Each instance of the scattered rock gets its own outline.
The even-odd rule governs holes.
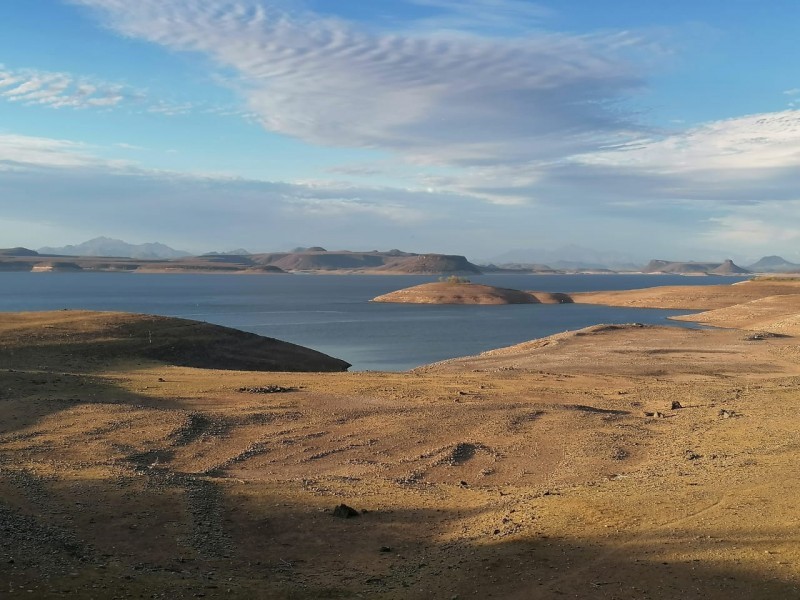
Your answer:
[[[267,385],[269,386],[247,387],[238,388],[238,392],[243,393],[265,394],[274,393],[284,393],[293,391],[297,388],[275,385]]]
[[[671,409],[674,410],[676,410],[684,408],[680,402],[676,400],[671,402]]]
[[[381,546],[380,548],[380,552],[383,553],[388,553],[392,552],[392,548],[388,546]]]
[[[724,419],[731,418],[739,416],[735,411],[727,409],[720,409],[719,413],[718,413],[720,417]]]
[[[645,417],[661,418],[665,417],[664,413],[658,411],[652,412],[648,411],[644,411],[643,413]]]
[[[702,456],[691,450],[686,450],[684,454],[684,458],[691,461],[698,460]]]
[[[747,335],[744,339],[748,341],[760,341],[771,338],[783,338],[788,337],[787,335],[770,332],[754,332],[754,333]]]
[[[360,516],[359,512],[353,508],[343,503],[336,507],[333,511],[332,515],[336,517],[348,519]]]
[[[463,442],[455,445],[450,452],[442,461],[442,463],[452,466],[456,466],[465,463],[474,457],[475,453],[482,446],[474,444]]]
[[[611,457],[614,460],[623,460],[628,458],[629,454],[626,450],[620,447],[617,447],[613,449]]]

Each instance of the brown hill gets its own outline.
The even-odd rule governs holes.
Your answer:
[[[381,270],[392,273],[419,274],[481,274],[480,268],[468,261],[465,257],[456,255],[426,254],[399,258],[387,261],[386,266]]]
[[[350,252],[334,252],[309,250],[300,252],[257,255],[251,256],[257,263],[275,266],[287,271],[316,271],[357,270],[377,268],[385,264],[385,257],[378,254]]]
[[[301,346],[233,329],[196,321],[158,316],[80,311],[58,311],[54,312],[0,313],[0,368],[17,368],[20,364],[58,365],[62,368],[84,368],[122,362],[154,361],[165,364],[199,368],[266,371],[346,371],[350,365],[346,362]]]
[[[574,302],[570,294],[555,292],[548,292],[530,291],[526,293],[530,293],[539,303],[546,304],[569,304]]]
[[[529,304],[540,303],[537,299],[529,293],[523,291],[478,284],[457,282],[436,282],[423,284],[400,290],[374,298],[373,302],[432,304],[485,304],[489,305],[512,304]]]
[[[407,274],[476,274],[481,272],[477,266],[471,263],[464,256],[435,254],[411,254],[394,250],[387,252],[366,252],[332,251],[308,249],[298,252],[253,255],[249,257],[259,264],[275,265],[287,271],[316,271],[331,272],[335,271]]]

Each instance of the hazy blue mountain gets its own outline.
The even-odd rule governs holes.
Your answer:
[[[792,263],[779,256],[774,255],[761,258],[761,259],[747,268],[751,271],[758,272],[800,272],[800,264]]]
[[[253,254],[246,249],[240,248],[235,250],[225,251],[215,251],[203,253],[201,256],[248,256]]]
[[[131,244],[121,240],[104,237],[98,237],[80,244],[61,247],[43,247],[38,250],[40,254],[51,254],[71,256],[92,256],[115,257],[126,257],[140,259],[170,259],[191,256],[191,253],[177,250],[160,243]]]
[[[487,261],[495,265],[512,264],[546,264],[557,269],[595,269],[606,268],[627,270],[637,268],[641,263],[636,257],[626,254],[615,252],[604,252],[582,247],[575,245],[567,245],[555,248],[531,248],[515,249],[493,257]]]
[[[16,247],[14,248],[0,249],[0,256],[35,256],[39,254],[35,251],[22,247]]]

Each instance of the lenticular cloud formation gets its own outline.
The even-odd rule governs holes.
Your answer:
[[[394,151],[419,162],[460,165],[491,164],[511,161],[546,160],[595,149],[611,140],[624,141],[637,127],[612,105],[642,84],[636,69],[623,55],[635,41],[631,35],[577,36],[554,34],[498,39],[448,32],[384,33],[367,30],[355,24],[311,13],[292,13],[254,1],[207,0],[202,2],[147,0],[75,0],[101,11],[111,27],[125,34],[178,50],[204,53],[228,74],[230,84],[239,90],[267,129],[323,145],[379,148]]]

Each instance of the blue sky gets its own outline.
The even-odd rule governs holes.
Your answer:
[[[625,260],[734,258],[743,261],[774,253],[800,262],[800,35],[800,2],[793,0],[672,1],[382,0],[367,3],[336,0],[4,0],[0,5],[0,247],[60,245],[106,235],[137,243],[155,241],[196,252],[244,247],[255,252],[311,245],[359,250],[400,248],[411,251],[457,253],[488,260],[515,249],[533,260],[574,244]]]

